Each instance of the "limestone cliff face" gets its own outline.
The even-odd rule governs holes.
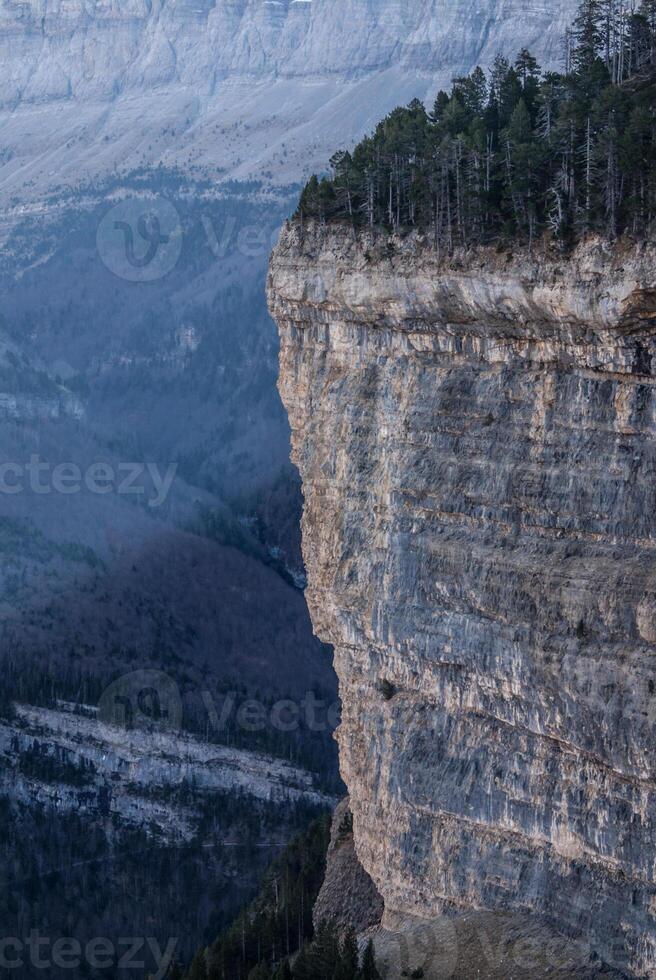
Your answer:
[[[278,77],[322,79],[337,74],[345,80],[400,65],[413,72],[439,73],[444,80],[480,61],[488,65],[502,48],[512,56],[525,44],[551,64],[561,57],[563,32],[575,15],[576,0],[553,0],[550,4],[510,0],[310,0],[111,0],[2,0],[0,7],[0,104],[38,103],[44,100],[114,98],[130,90],[142,91],[178,83],[193,86],[199,98],[229,78],[248,78],[251,82]]]
[[[357,853],[385,901],[385,921],[468,909],[533,911],[550,918],[563,932],[583,934],[605,960],[634,975],[656,977],[656,248],[614,249],[590,242],[568,259],[545,255],[520,258],[492,251],[442,262],[422,239],[389,240],[342,230],[289,227],[272,256],[268,298],[282,338],[280,387],[293,428],[293,452],[305,485],[304,543],[311,613],[320,638],[335,645],[344,717],[339,733],[342,772],[350,793]]]
[[[431,104],[436,92],[479,64],[487,68],[500,51],[513,60],[523,46],[529,47],[545,68],[561,64],[565,31],[574,19],[578,0],[70,0],[0,0],[0,208],[12,214],[18,203],[32,214],[69,194],[136,169],[164,166],[186,174],[259,181],[284,187],[321,170],[335,149],[335,119],[339,119],[342,146],[359,141],[386,113],[418,96]]]

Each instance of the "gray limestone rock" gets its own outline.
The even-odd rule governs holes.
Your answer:
[[[349,789],[358,857],[385,900],[385,924],[410,915],[429,921],[446,912],[536,912],[568,936],[581,936],[606,963],[636,976],[656,976],[656,372],[656,249],[589,241],[568,258],[549,252],[515,256],[490,250],[441,260],[420,236],[392,239],[340,229],[287,227],[271,259],[268,300],[282,338],[280,388],[293,429],[293,454],[305,486],[303,533],[311,614],[318,636],[334,645],[344,710],[339,736],[342,774]]]
[[[355,850],[353,835],[352,816],[347,798],[339,803],[333,814],[330,843],[327,854],[327,864],[325,878],[313,909],[313,917],[316,929],[325,920],[335,924],[342,935],[351,929],[358,935],[379,924],[383,913],[383,902],[371,878],[361,865]]]
[[[161,166],[187,173],[288,184],[325,165],[335,146],[336,119],[344,145],[362,137],[385,112],[416,97],[430,97],[454,76],[491,63],[500,50],[513,58],[522,46],[529,46],[545,66],[556,67],[562,60],[564,31],[573,19],[577,0],[319,0],[22,0],[0,2],[0,124],[4,133],[0,158],[0,202],[6,207],[28,207],[30,215],[46,194],[50,206],[61,191],[141,167]]]

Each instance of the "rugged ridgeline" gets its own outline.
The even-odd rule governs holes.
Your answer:
[[[31,211],[42,194],[150,165],[240,179],[253,177],[277,184],[294,183],[320,166],[333,149],[336,114],[344,141],[358,139],[395,105],[426,95],[477,64],[490,65],[499,50],[511,55],[526,44],[546,66],[556,66],[563,57],[563,36],[576,7],[576,0],[309,0],[104,0],[95,4],[82,0],[5,0],[0,5],[0,122],[4,131],[0,165],[0,202],[11,207],[26,200]]]
[[[226,78],[325,78],[333,74],[359,78],[397,64],[416,71],[460,71],[479,56],[490,62],[501,48],[514,48],[521,38],[556,58],[562,51],[562,33],[575,5],[571,0],[558,0],[549,6],[539,0],[421,0],[338,0],[276,0],[106,0],[93,4],[83,0],[5,0],[0,8],[0,46],[10,55],[1,67],[2,103],[38,102],[46,98],[111,98],[130,90],[139,92],[175,82],[195,86],[199,95],[209,93]]]
[[[309,578],[308,598],[316,632],[334,646],[344,708],[339,737],[342,772],[351,795],[357,853],[385,900],[385,923],[476,909],[539,913],[568,935],[582,934],[604,960],[633,975],[656,977],[656,675],[656,400],[652,365],[656,347],[656,252],[652,246],[609,248],[598,242],[583,243],[570,258],[551,253],[523,257],[492,250],[442,261],[418,236],[389,237],[292,224],[285,231],[271,259],[268,300],[282,337],[280,390],[293,428],[293,454],[305,485],[304,548]]]

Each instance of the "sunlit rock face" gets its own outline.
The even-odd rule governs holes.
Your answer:
[[[334,644],[344,707],[339,737],[342,773],[349,789],[357,852],[384,899],[386,922],[474,909],[540,913],[569,935],[583,934],[604,960],[637,976],[656,976],[656,672],[656,394],[656,253],[652,247],[611,249],[592,241],[569,258],[545,253],[521,257],[491,251],[443,261],[418,236],[389,241],[362,233],[289,226],[272,256],[268,301],[281,335],[281,389],[293,431],[293,454],[302,475],[305,499],[303,530],[312,618],[320,638]]]
[[[576,6],[569,0],[535,4],[522,0],[409,0],[268,0],[102,0],[93,3],[86,0],[28,0],[24,3],[5,0],[0,11],[1,41],[11,58],[3,60],[3,101],[89,95],[115,96],[118,91],[176,81],[201,84],[205,92],[227,76],[319,77],[334,74],[355,77],[401,64],[421,71],[444,73],[469,67],[479,57],[488,60],[503,48],[513,51],[525,42],[550,59],[560,53],[562,34]]]
[[[40,192],[95,179],[117,171],[160,164],[185,171],[238,178],[255,177],[282,184],[297,180],[310,170],[324,167],[337,142],[346,144],[362,136],[386,111],[415,97],[430,97],[455,75],[492,62],[499,50],[513,57],[522,45],[530,46],[546,66],[555,67],[562,58],[564,31],[574,15],[576,0],[367,0],[19,0],[4,0],[0,5],[0,122],[4,133],[0,164],[0,198],[13,203],[26,197],[33,203]]]

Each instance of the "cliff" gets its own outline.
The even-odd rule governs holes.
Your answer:
[[[141,93],[173,82],[193,85],[198,96],[210,93],[227,78],[243,78],[254,81],[279,77],[324,79],[334,74],[351,79],[399,65],[409,71],[440,72],[445,81],[479,57],[489,63],[503,47],[513,57],[524,42],[550,61],[557,61],[562,51],[562,35],[576,9],[574,0],[556,0],[550,7],[521,0],[416,0],[401,4],[396,0],[301,0],[103,0],[93,4],[83,0],[6,0],[0,9],[2,104],[73,98],[112,98],[131,90]]]
[[[422,921],[467,910],[535,913],[569,936],[581,936],[603,960],[634,976],[656,976],[656,675],[656,370],[656,249],[587,242],[568,258],[548,253],[521,256],[492,251],[441,260],[418,235],[394,240],[332,227],[325,230],[289,225],[271,256],[268,303],[281,333],[280,388],[293,429],[293,454],[304,483],[303,532],[310,610],[318,636],[334,645],[344,710],[339,739],[342,773],[349,789],[357,854],[383,897],[387,928],[413,916]]]

